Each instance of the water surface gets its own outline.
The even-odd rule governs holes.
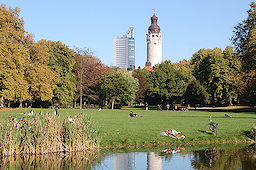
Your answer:
[[[0,169],[39,169],[37,170],[46,169],[75,169],[118,170],[163,170],[178,169],[185,170],[196,169],[231,170],[240,170],[244,169],[247,170],[256,170],[256,149],[255,145],[246,146],[236,145],[220,145],[216,146],[212,145],[203,145],[201,146],[188,146],[184,147],[178,146],[164,146],[147,148],[111,149],[103,149],[99,152],[89,153],[84,153],[62,154],[24,156],[3,158],[0,158]]]
[[[243,147],[239,147],[230,145],[228,146],[220,147],[216,146],[210,147],[205,146],[202,148],[194,150],[188,147],[188,149],[181,147],[174,147],[158,150],[160,151],[148,152],[129,152],[129,151],[118,153],[113,153],[102,155],[102,159],[100,163],[93,166],[92,165],[92,169],[117,170],[160,170],[179,169],[183,170],[198,169],[214,169],[218,170],[227,169],[227,170],[231,169],[238,170],[236,169],[256,170],[256,150],[254,145]]]

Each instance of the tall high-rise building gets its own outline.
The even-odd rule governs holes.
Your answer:
[[[157,24],[158,17],[155,15],[155,11],[153,15],[151,18],[151,24],[149,28],[148,29],[148,33],[146,34],[147,44],[147,61],[145,65],[148,66],[154,66],[159,63],[161,63],[162,59],[162,31],[161,33],[160,28]]]
[[[113,66],[119,67],[122,69],[129,70],[133,70],[135,66],[135,43],[134,32],[133,27],[130,27],[127,33],[121,37],[114,38],[113,43]]]

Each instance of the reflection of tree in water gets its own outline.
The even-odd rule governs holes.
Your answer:
[[[250,145],[248,148],[241,150],[241,151],[239,154],[239,155],[242,161],[242,169],[247,169],[245,170],[249,169],[248,170],[250,169],[255,170],[256,168],[256,148],[255,144]]]
[[[96,156],[96,154],[80,153],[76,153],[78,154],[66,155],[53,154],[45,155],[33,155],[27,156],[29,155],[23,156],[10,157],[2,158],[0,160],[0,169],[39,169],[37,170],[44,169],[91,169],[91,165],[93,160],[95,160]]]
[[[222,150],[218,150],[215,148],[211,148],[213,149],[209,149],[200,151],[195,151],[193,152],[193,156],[194,156],[191,162],[193,168],[194,167],[196,169],[214,169],[218,170],[223,169],[235,169],[241,167],[241,161],[237,154],[239,150],[230,149]]]

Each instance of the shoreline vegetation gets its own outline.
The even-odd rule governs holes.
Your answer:
[[[12,116],[5,120],[1,122],[0,127],[0,155],[1,157],[17,155],[24,155],[28,154],[35,155],[41,155],[51,153],[59,153],[57,152],[69,153],[81,151],[88,151],[96,149],[98,146],[97,142],[98,132],[91,121],[91,118],[87,115],[80,114],[75,116],[72,122],[55,115],[51,115],[47,113],[42,115],[25,116]]]
[[[94,109],[59,109],[59,116],[53,115],[54,109],[47,109],[33,108],[34,112],[34,116],[27,116],[29,108],[19,109],[4,109],[0,110],[0,118],[1,122],[0,129],[0,140],[1,156],[17,155],[29,153],[32,154],[40,154],[60,152],[92,151],[95,149],[108,148],[142,147],[146,146],[169,145],[187,145],[241,143],[255,143],[249,136],[251,129],[256,122],[256,114],[255,109],[242,107],[243,108],[208,108],[193,110],[187,112],[177,111],[164,111],[150,110],[146,111],[139,108],[130,108],[126,108],[113,110],[105,109],[101,111]],[[175,129],[182,132],[187,138],[180,140],[161,135],[159,133],[167,129]],[[218,132],[217,136],[205,133],[206,126],[209,122],[209,116],[211,116],[213,121],[219,123]],[[143,117],[128,117],[130,109]],[[75,124],[68,121],[69,116],[73,116],[73,121],[77,121]],[[223,115],[226,113],[232,114],[233,118],[228,118]],[[23,111],[26,115],[17,115]],[[39,115],[40,111],[43,115]]]

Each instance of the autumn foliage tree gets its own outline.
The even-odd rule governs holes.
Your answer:
[[[42,101],[48,101],[52,99],[54,89],[57,87],[56,84],[59,80],[59,79],[56,73],[52,70],[50,68],[48,64],[50,55],[49,51],[49,47],[47,45],[48,42],[44,40],[38,41],[39,42],[34,42],[33,37],[29,36],[27,42],[26,41],[28,52],[29,50],[29,64],[25,74],[27,80],[29,84],[29,93],[33,100],[33,101],[37,100]]]
[[[89,103],[95,103],[99,102],[98,88],[98,84],[101,78],[105,73],[110,71],[111,69],[103,64],[102,63],[98,58],[94,57],[90,50],[77,49],[76,51],[75,58],[76,63],[74,68],[77,81],[77,85],[75,101],[78,100],[81,92],[82,94],[83,101],[85,101]]]
[[[25,46],[26,32],[24,28],[24,21],[19,17],[20,9],[18,8],[9,8],[9,10],[6,6],[2,5],[0,7],[0,83],[1,81],[0,88],[0,95],[3,101],[3,98],[9,101],[20,102],[30,99],[29,92],[28,94],[29,85],[25,78],[25,71],[29,64],[29,54]]]
[[[136,93],[136,97],[135,99],[136,103],[145,103],[145,100],[148,90],[149,92],[150,86],[147,79],[147,73],[145,73],[150,71],[147,70],[137,69],[133,71],[132,76],[137,79],[138,79],[139,83],[139,87],[137,92]]]

